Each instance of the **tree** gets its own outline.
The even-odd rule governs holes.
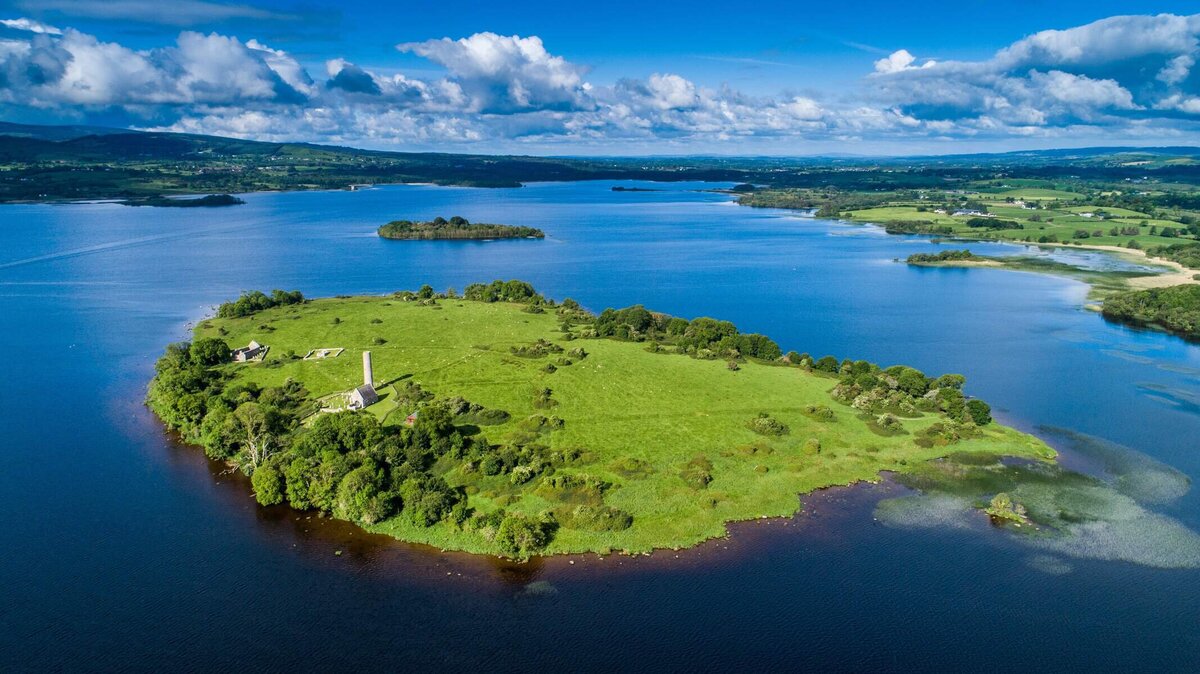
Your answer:
[[[275,421],[273,417],[277,415],[271,408],[264,407],[254,402],[245,402],[234,411],[233,416],[237,424],[238,436],[246,457],[245,465],[252,470],[256,469],[278,450],[278,439],[276,435]]]
[[[264,465],[254,471],[251,480],[257,502],[261,505],[266,506],[283,503],[285,494],[285,482],[283,473],[274,465]]]
[[[989,424],[992,420],[990,413],[990,406],[982,400],[973,399],[966,402],[966,407],[967,413],[977,426],[981,426]]]
[[[813,365],[814,370],[835,374],[840,370],[840,364],[836,357],[832,356],[824,356],[816,361]]]
[[[434,293],[433,288],[429,285],[425,283],[418,291],[416,296],[420,299],[428,299],[432,298]]]
[[[226,342],[218,338],[200,338],[192,343],[189,350],[190,360],[205,367],[209,367],[228,362],[232,359],[231,350]]]
[[[336,517],[369,524],[376,522],[391,513],[379,502],[384,481],[383,474],[371,461],[346,474],[339,484],[333,510]]]
[[[521,559],[527,559],[531,554],[541,550],[549,543],[550,539],[545,523],[514,513],[505,516],[499,525],[494,541],[504,555]]]

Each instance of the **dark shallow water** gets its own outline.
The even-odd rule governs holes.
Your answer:
[[[1169,336],[1114,326],[1082,308],[1086,287],[1069,279],[994,270],[917,269],[891,261],[933,247],[924,239],[731,205],[726,197],[673,185],[660,192],[612,193],[609,183],[537,185],[514,191],[408,186],[349,192],[248,195],[248,205],[226,209],[137,209],[108,204],[0,206],[0,343],[8,356],[0,396],[4,520],[0,535],[0,669],[395,669],[403,667],[530,669],[817,667],[858,670],[1015,668],[1196,671],[1200,666],[1200,570],[1078,558],[1047,560],[1013,538],[982,523],[963,530],[913,530],[883,526],[872,518],[875,501],[901,491],[896,485],[835,491],[814,497],[811,510],[793,520],[738,524],[732,537],[693,550],[631,559],[580,557],[516,565],[396,543],[285,509],[258,509],[243,482],[168,438],[139,402],[157,354],[214,304],[247,289],[298,288],[310,296],[385,292],[430,283],[439,289],[497,277],[526,279],[554,298],[574,297],[592,309],[636,303],[683,316],[712,315],[773,336],[785,348],[965,373],[972,393],[990,401],[1008,422],[1029,430],[1048,424],[1133,447],[1195,478],[1200,475],[1200,348]],[[373,229],[386,220],[450,215],[545,228],[546,241],[415,243],[378,240]],[[1194,490],[1155,511],[1200,530],[1200,498]],[[1011,246],[971,245],[978,253],[1019,253]]]

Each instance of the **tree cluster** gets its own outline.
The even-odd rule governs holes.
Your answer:
[[[266,309],[282,306],[302,303],[306,300],[300,291],[286,291],[275,289],[268,295],[260,291],[253,291],[244,293],[235,301],[223,303],[218,307],[217,315],[221,318],[231,318],[244,317]]]
[[[835,399],[867,414],[876,415],[889,414],[911,417],[924,412],[942,412],[953,421],[981,426],[991,423],[990,406],[980,400],[967,398],[961,391],[966,379],[962,375],[948,374],[932,379],[915,368],[900,365],[884,369],[865,360],[842,362],[838,370],[839,382],[831,392]]]
[[[733,323],[705,317],[688,320],[662,313],[650,312],[640,304],[622,309],[607,309],[594,319],[590,336],[632,341],[649,341],[662,346],[674,346],[676,351],[702,358],[752,358],[769,361],[778,360],[783,354],[776,343],[764,335],[753,333],[740,333]]]
[[[975,255],[968,249],[961,250],[947,250],[936,253],[920,253],[909,255],[906,261],[909,264],[924,264],[951,261],[967,261],[972,260],[983,259]]]

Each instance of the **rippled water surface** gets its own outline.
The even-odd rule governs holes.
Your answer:
[[[400,186],[363,191],[248,195],[246,205],[224,209],[157,209],[101,204],[0,206],[0,341],[7,355],[0,393],[4,525],[0,530],[0,666],[6,670],[416,667],[526,669],[696,668],[977,669],[986,666],[1045,670],[1074,669],[1200,670],[1200,570],[1170,550],[1115,557],[1061,545],[1034,545],[926,502],[927,518],[945,517],[945,527],[893,526],[875,519],[878,501],[907,495],[898,484],[833,491],[815,497],[795,520],[739,524],[730,539],[650,557],[549,559],[518,565],[431,550],[366,535],[347,525],[254,505],[245,482],[171,441],[139,402],[157,354],[215,304],[246,289],[297,288],[311,296],[385,292],[429,283],[438,289],[501,277],[526,279],[556,299],[571,296],[594,310],[637,303],[682,316],[712,315],[775,338],[784,349],[910,364],[932,373],[963,372],[970,392],[990,401],[1006,422],[1028,430],[1051,425],[1065,462],[1095,468],[1112,459],[1077,449],[1079,437],[1138,452],[1120,465],[1153,465],[1166,482],[1146,516],[1171,525],[1158,544],[1200,529],[1200,498],[1190,484],[1200,475],[1200,348],[1168,336],[1111,325],[1082,307],[1087,288],[1074,280],[998,270],[910,268],[893,260],[937,247],[920,237],[888,237],[881,230],[735,206],[703,185],[660,185],[657,192],[611,192],[609,182],[493,190]],[[457,214],[474,220],[542,227],[546,241],[386,242],[373,234],[383,221]],[[1067,250],[1055,258],[1112,266],[1112,258]],[[1129,548],[1116,527],[1099,544],[1105,551]],[[973,244],[976,253],[1015,254],[1018,246]]]

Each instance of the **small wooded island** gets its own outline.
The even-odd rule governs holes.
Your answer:
[[[185,198],[176,197],[158,196],[124,200],[118,203],[129,206],[142,206],[180,208],[196,208],[219,207],[241,205],[246,202],[242,199],[229,194],[214,194],[201,197]]]
[[[388,296],[307,300],[298,292],[251,293],[219,307],[216,317],[200,322],[190,343],[171,344],[157,364],[146,402],[166,424],[210,455],[249,474],[258,503],[321,511],[379,533],[448,549],[513,557],[574,552],[642,551],[689,546],[724,534],[727,522],[795,513],[799,495],[819,488],[877,480],[881,471],[908,471],[931,459],[963,453],[1052,461],[1055,452],[1036,438],[992,422],[987,403],[964,396],[962,375],[927,376],[913,368],[788,352],[763,335],[741,333],[729,322],[708,318],[686,320],[634,306],[592,315],[570,299],[555,303],[521,281],[495,282],[438,294],[429,287]]]
[[[545,236],[542,230],[530,227],[493,224],[473,223],[459,216],[454,216],[448,220],[441,217],[425,222],[416,222],[405,220],[392,221],[378,228],[378,235],[384,238],[406,240],[477,240],[531,238],[541,239]]]

